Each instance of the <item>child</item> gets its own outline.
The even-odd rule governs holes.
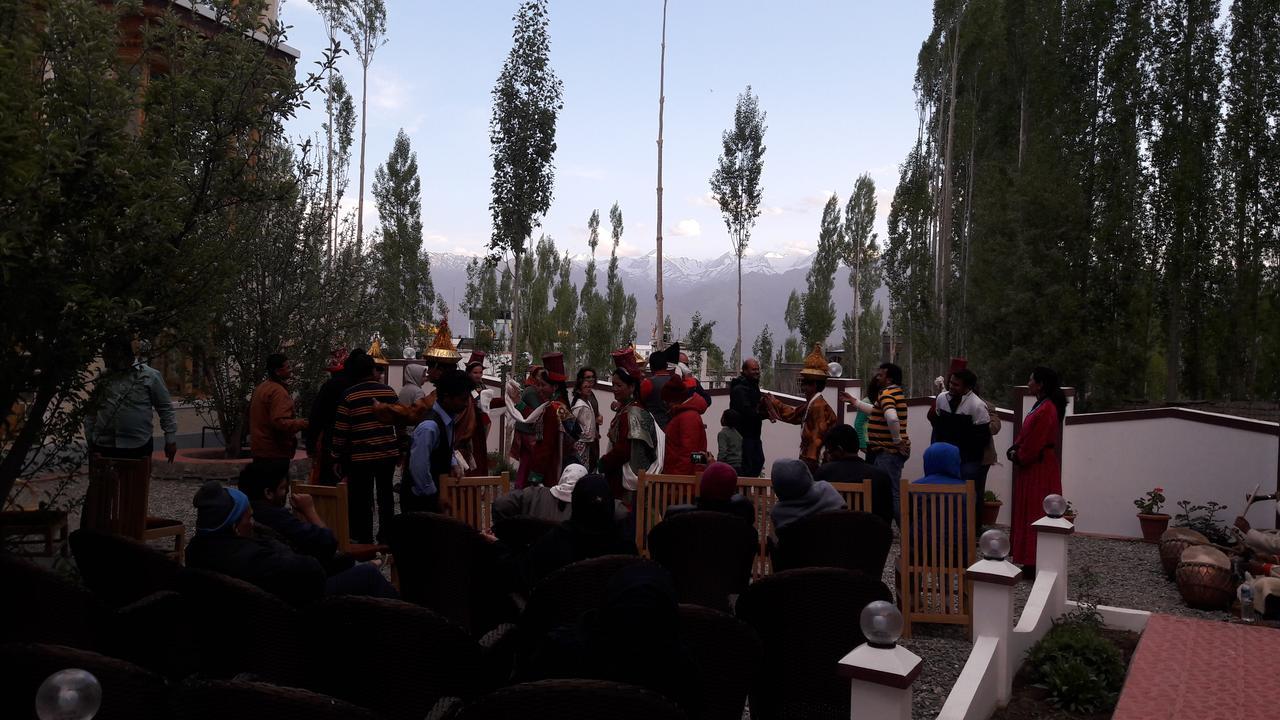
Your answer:
[[[739,423],[739,414],[732,409],[726,409],[721,418],[722,429],[718,432],[718,450],[716,459],[720,462],[730,465],[738,473],[742,473],[743,449],[743,438],[737,427]]]

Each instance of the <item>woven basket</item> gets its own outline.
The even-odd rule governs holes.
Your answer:
[[[1210,546],[1192,546],[1185,549],[1175,572],[1177,586],[1184,600],[1191,607],[1210,610],[1230,608],[1235,596],[1235,587],[1233,582],[1230,561],[1222,551]]]
[[[1159,551],[1162,568],[1167,577],[1173,578],[1183,551],[1188,546],[1209,544],[1208,538],[1198,532],[1185,528],[1172,528],[1165,531],[1162,535],[1159,542]]]

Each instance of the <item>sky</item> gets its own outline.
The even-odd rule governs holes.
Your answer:
[[[876,183],[879,203],[877,229],[881,239],[899,167],[916,137],[917,118],[912,87],[918,51],[931,26],[931,2],[712,0],[673,0],[668,4],[664,133],[664,255],[708,259],[730,252],[730,241],[708,185],[721,148],[720,134],[731,125],[736,97],[750,84],[767,116],[762,209],[748,252],[812,252],[824,203],[833,191],[844,205],[858,175],[868,172]],[[388,35],[369,67],[365,228],[370,234],[377,223],[370,190],[374,168],[385,161],[399,128],[407,132],[421,169],[424,248],[432,252],[483,253],[489,240],[491,90],[509,50],[517,0],[388,0]],[[601,211],[602,255],[608,256],[608,208],[619,201],[625,228],[620,255],[641,256],[655,247],[657,107],[662,0],[552,0],[550,7],[551,63],[564,85],[564,107],[558,119],[554,200],[541,228],[574,256],[588,253],[586,222],[594,208]],[[314,71],[328,40],[319,16],[305,0],[286,0],[279,18],[289,29],[287,43],[301,51],[298,76]],[[318,95],[288,126],[298,138],[321,132],[324,102]],[[352,54],[339,62],[359,109],[360,65]],[[354,208],[357,165],[353,158],[349,207]]]

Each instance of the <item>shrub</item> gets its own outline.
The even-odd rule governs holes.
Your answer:
[[[986,490],[984,493],[984,498],[983,498],[985,502],[999,502],[1001,501],[998,495],[994,491],[990,490]]]
[[[1085,623],[1064,623],[1056,625],[1028,652],[1028,666],[1032,682],[1049,691],[1053,703],[1072,713],[1087,714],[1106,712],[1113,708],[1124,680],[1125,669],[1121,652],[1112,642],[1102,635],[1098,626]]]

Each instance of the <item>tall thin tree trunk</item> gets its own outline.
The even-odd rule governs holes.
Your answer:
[[[852,293],[853,297],[853,343],[852,354],[853,362],[849,373],[861,372],[860,347],[860,311],[859,296],[860,270],[862,262],[862,256],[864,248],[858,248],[853,269]]]
[[[743,245],[739,239],[737,255],[737,336],[735,348],[735,365],[740,368],[742,363],[743,352],[742,339],[742,274],[741,270]]]
[[[950,260],[953,226],[953,155],[959,39],[959,20],[957,16],[952,41],[953,49],[948,100],[947,125],[944,148],[942,183],[942,206],[940,210],[938,249],[938,270],[939,348],[945,358],[949,350],[948,341],[948,309],[947,294],[950,269]]]
[[[511,285],[512,303],[510,331],[511,363],[513,374],[517,363],[519,348],[518,334],[520,309],[520,289],[522,253],[518,251],[513,253],[514,261],[512,272],[512,281]]]
[[[664,93],[665,79],[665,36],[667,1],[664,0],[661,49],[660,56],[660,81],[657,150],[656,227],[656,290],[655,297],[659,324],[664,323],[663,260],[663,185],[662,181],[663,163],[663,121],[665,97]],[[669,338],[665,337],[665,326],[662,330],[656,330],[656,334],[661,335],[658,339],[664,347]],[[653,347],[657,348],[659,343],[655,342]]]
[[[327,153],[326,158],[326,180],[325,203],[327,259],[331,265],[333,261],[335,248],[334,232],[335,228],[332,186],[333,188],[333,162],[334,158],[333,145],[333,112],[332,108],[333,92],[333,84],[331,76],[328,83],[326,102],[327,123],[326,128]],[[329,38],[332,42],[332,34]]]
[[[1018,170],[1022,169],[1027,140],[1027,125],[1028,121],[1027,98],[1025,83],[1020,91],[1019,143],[1018,148]]]
[[[363,247],[363,218],[365,175],[365,160],[367,113],[367,64],[362,64],[361,136],[359,178],[356,250],[359,255]]]

